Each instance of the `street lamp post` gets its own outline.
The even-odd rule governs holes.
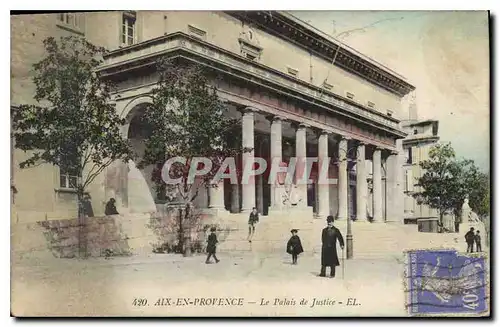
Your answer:
[[[353,259],[353,243],[352,224],[352,220],[349,214],[349,204],[347,204],[347,218],[346,216],[347,221],[346,244],[346,259]],[[348,193],[350,188],[350,174],[351,170],[348,164],[357,160],[349,158],[349,154],[354,150],[356,151],[356,159],[358,156],[358,149],[355,145],[354,147],[348,148],[346,152],[342,149],[338,150],[345,153],[345,159],[341,160],[346,160],[347,164],[347,181]],[[338,166],[340,169],[340,161],[337,161]]]
[[[385,167],[383,163],[381,166],[381,167],[383,170],[384,174],[383,178],[384,182],[384,216],[383,214],[384,222],[388,221],[387,220],[387,172]]]

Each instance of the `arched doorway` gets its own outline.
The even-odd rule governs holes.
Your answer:
[[[130,212],[149,212],[156,211],[156,206],[157,192],[155,184],[152,180],[152,176],[154,168],[154,165],[147,165],[143,167],[139,167],[145,152],[146,145],[145,140],[150,134],[152,130],[144,120],[144,111],[151,105],[149,101],[138,102],[133,100],[131,108],[127,113],[125,117],[126,121],[126,136],[130,143],[136,156],[135,160],[131,160],[128,164],[127,183],[127,191],[128,207]]]

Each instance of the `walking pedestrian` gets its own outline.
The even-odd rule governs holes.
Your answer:
[[[215,233],[216,229],[216,227],[211,227],[211,230],[210,228],[211,233],[208,237],[207,242],[207,253],[208,253],[205,264],[209,264],[210,262],[210,258],[213,256],[217,264],[220,260],[216,257],[216,246],[218,243],[217,237]]]
[[[288,242],[287,243],[287,253],[291,254],[292,256],[292,264],[297,264],[298,255],[304,252],[303,249],[301,242],[300,237],[297,235],[298,231],[297,229],[292,229],[291,231],[292,235]]]
[[[482,252],[481,241],[480,231],[477,231],[475,236],[476,250],[478,252]]]
[[[252,242],[252,238],[255,232],[255,226],[259,221],[259,215],[256,207],[253,207],[249,217],[248,225],[249,225],[248,241],[251,243]]]
[[[337,249],[336,245],[338,241],[342,250],[344,249],[344,240],[341,233],[337,228],[333,226],[334,219],[333,216],[327,216],[327,227],[324,228],[322,232],[322,241],[321,264],[321,268],[320,277],[326,277],[326,267],[330,267],[330,277],[335,277],[336,270],[336,266],[340,265],[337,253]]]
[[[467,252],[470,253],[474,252],[473,249],[473,245],[475,240],[474,229],[472,226],[469,231],[465,234],[465,240],[467,244]]]

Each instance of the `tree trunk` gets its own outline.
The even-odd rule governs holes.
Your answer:
[[[191,245],[191,230],[190,226],[191,218],[191,208],[190,203],[187,203],[185,207],[184,219],[186,223],[185,225],[184,223],[184,242],[183,255],[184,257],[188,257],[192,256]]]
[[[444,232],[443,231],[443,223],[444,211],[443,213],[440,209],[439,219],[438,228],[438,233]]]
[[[77,189],[77,196],[78,218],[78,224],[79,228],[78,241],[78,254],[80,258],[87,258],[87,243],[86,222],[84,210],[83,205],[83,191],[80,186]]]
[[[179,208],[178,213],[179,225],[178,236],[178,248],[181,253],[185,252],[184,251],[184,239],[183,216],[183,209],[181,208]]]

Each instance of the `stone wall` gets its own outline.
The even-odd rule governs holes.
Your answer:
[[[97,257],[111,255],[126,255],[130,254],[130,249],[128,244],[127,237],[122,231],[121,225],[115,217],[110,217],[88,218],[83,226],[79,224],[77,219],[53,220],[42,221],[38,223],[45,229],[44,233],[47,241],[47,245],[55,257],[62,258],[67,258],[78,257],[79,253],[79,240],[80,236],[83,244],[81,248],[86,249],[87,256]]]

